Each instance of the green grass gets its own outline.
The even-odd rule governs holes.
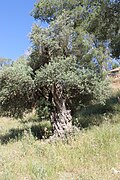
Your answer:
[[[99,126],[94,126],[86,130],[82,130],[73,135],[69,137],[63,141],[52,142],[47,140],[40,140],[37,135],[32,132],[31,127],[37,127],[37,131],[42,129],[38,127],[42,127],[44,130],[45,125],[49,126],[48,122],[23,122],[12,119],[4,118],[0,118],[0,135],[1,139],[0,152],[0,180],[94,180],[115,180],[120,179],[120,173],[116,174],[112,173],[112,168],[115,168],[116,170],[120,170],[120,123],[109,124],[109,122],[105,122]]]

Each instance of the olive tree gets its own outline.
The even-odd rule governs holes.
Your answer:
[[[35,4],[32,14],[34,18],[44,22],[45,20],[48,24],[48,28],[42,28],[39,23],[34,25],[30,34],[31,48],[29,58],[25,61],[20,61],[16,62],[10,67],[4,67],[0,73],[0,106],[1,112],[8,112],[12,115],[20,115],[28,109],[35,107],[44,99],[48,107],[50,119],[54,134],[57,136],[63,136],[66,132],[70,132],[72,129],[72,116],[79,104],[100,103],[105,103],[105,101],[108,96],[108,88],[105,74],[108,61],[111,60],[110,52],[105,50],[107,47],[102,44],[95,33],[89,28],[95,17],[99,13],[98,8],[100,5],[98,1],[94,1],[66,0],[61,1],[53,0],[41,0]],[[97,39],[99,42],[97,46],[96,43]]]

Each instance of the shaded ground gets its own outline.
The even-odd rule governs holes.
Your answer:
[[[36,122],[34,118],[33,119],[33,123],[31,118],[29,123],[29,120],[23,122],[19,120],[12,120],[9,118],[1,118],[0,129],[0,138],[1,144],[6,144],[10,142],[11,141],[17,141],[21,140],[26,133],[29,134],[33,135],[35,138],[39,139],[43,139],[47,138],[52,134],[51,129],[50,123],[48,121],[40,122]],[[12,126],[13,123],[13,128]],[[15,122],[15,126],[14,124]],[[6,128],[5,126],[6,124]]]

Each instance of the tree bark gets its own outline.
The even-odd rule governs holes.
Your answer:
[[[63,96],[63,90],[62,85],[58,84],[54,84],[52,87],[52,97],[53,111],[51,113],[51,122],[54,134],[54,135],[59,136],[63,136],[67,133],[71,131],[72,127],[72,120],[71,111],[66,109],[65,100],[65,98]]]

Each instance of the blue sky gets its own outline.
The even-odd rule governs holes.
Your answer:
[[[33,17],[30,16],[30,13],[34,6],[34,3],[37,1],[35,0],[1,0],[0,5],[0,57],[10,58],[14,60],[21,56],[22,55],[26,52],[30,44],[29,42],[28,35],[31,30],[32,25],[34,21]]]

